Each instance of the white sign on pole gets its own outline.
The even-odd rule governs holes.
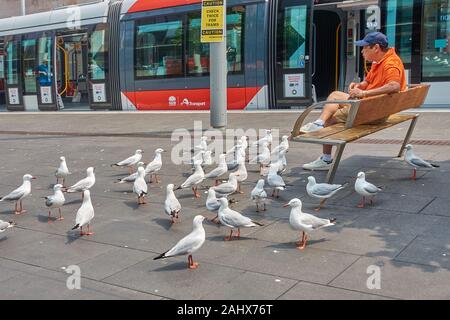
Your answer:
[[[99,83],[101,84],[93,84],[93,102],[95,103],[99,103],[106,102],[106,87],[104,83]]]
[[[284,93],[285,97],[304,97],[304,74],[285,74],[284,77]]]
[[[52,104],[53,102],[51,89],[53,88],[49,86],[44,86],[40,88],[41,92],[41,103],[44,104]]]
[[[9,104],[13,105],[17,105],[20,104],[18,88],[9,88],[8,92],[9,96]]]

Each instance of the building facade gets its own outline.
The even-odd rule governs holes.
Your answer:
[[[51,10],[53,8],[83,3],[93,2],[93,0],[25,0],[26,6],[26,13],[28,14]],[[15,16],[21,15],[21,0],[0,0],[0,4],[2,9],[0,12],[0,19]]]

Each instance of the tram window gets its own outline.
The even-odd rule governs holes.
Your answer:
[[[90,60],[89,60],[91,76],[92,80],[106,80],[106,57],[105,40],[106,30],[96,30],[91,34],[90,41],[90,47],[89,54]]]
[[[422,30],[422,76],[424,81],[433,80],[448,80],[450,76],[450,5],[447,0],[424,0],[424,8]]]
[[[300,5],[285,8],[282,28],[282,32],[279,33],[279,37],[282,37],[279,42],[282,46],[282,64],[284,69],[289,69],[304,68],[304,64],[306,47],[306,29],[307,9],[306,5]]]
[[[0,52],[0,80],[3,80],[5,78],[4,69],[4,57],[3,53]],[[1,87],[0,90],[2,89]]]
[[[228,72],[241,72],[243,68],[243,32],[245,8],[240,6],[227,10],[227,64]],[[205,74],[209,73],[209,44],[200,42],[201,19],[199,13],[191,13],[188,17],[188,28],[187,51],[188,53],[187,68],[189,75],[201,74]]]
[[[35,77],[36,69],[36,39],[30,39],[28,40],[22,40],[22,70],[24,77],[23,76],[24,82],[23,81],[24,90],[24,94],[37,94],[36,81],[36,75]]]
[[[388,0],[386,4],[386,23],[385,28],[389,43],[389,47],[395,47],[397,52],[400,56],[404,64],[411,63],[412,43],[413,17],[413,0]]]
[[[136,78],[144,79],[145,78],[152,78],[176,76],[183,76],[183,60],[182,56],[183,48],[183,33],[182,20],[165,17],[160,18],[137,26],[135,44],[135,72]]]
[[[52,80],[53,76],[52,71],[52,41],[50,37],[41,37],[39,40],[38,61],[37,74],[38,82],[41,87],[52,86]]]
[[[7,71],[7,84],[10,85],[18,85],[19,81],[19,66],[20,62],[19,55],[19,44],[15,41],[10,41],[7,46],[6,53],[7,51],[7,67],[6,65]]]

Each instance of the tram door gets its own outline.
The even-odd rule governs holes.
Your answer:
[[[21,36],[10,36],[5,39],[5,55],[6,53],[5,62],[5,94],[7,109],[11,111],[21,111],[25,110],[22,92],[22,85],[21,56]]]
[[[284,108],[294,106],[301,106],[308,105],[312,102],[311,95],[311,37],[310,39],[312,20],[312,0],[279,0],[278,4],[276,21],[275,66],[274,89],[275,87],[275,104],[277,108]]]
[[[57,96],[57,104],[59,109],[74,110],[86,110],[90,108],[89,98],[88,75],[88,53],[88,37],[87,33],[76,33],[78,34],[60,35],[56,36],[55,45],[56,88]]]
[[[37,48],[36,81],[38,108],[43,111],[51,111],[58,110],[57,97],[55,92],[54,61],[54,36],[52,32],[42,34],[38,39]]]

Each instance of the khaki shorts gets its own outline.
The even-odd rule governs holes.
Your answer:
[[[346,123],[349,113],[351,106],[350,104],[346,104],[344,105],[340,105],[340,108],[335,112],[333,116],[335,119],[337,123]],[[389,117],[388,115],[387,117],[367,123],[368,124],[380,124],[385,122]]]

